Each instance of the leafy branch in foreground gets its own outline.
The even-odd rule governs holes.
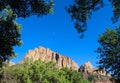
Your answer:
[[[18,17],[22,17],[25,18],[30,16],[33,15],[41,16],[46,15],[50,13],[53,13],[53,8],[52,8],[54,4],[55,3],[51,0],[0,0],[0,10],[5,9],[3,8],[10,7],[12,9],[15,14],[17,14]]]
[[[17,24],[16,21],[16,14],[14,14],[14,12],[10,9],[5,9],[1,11],[0,12],[0,66],[2,66],[2,62],[6,62],[4,61],[11,59],[9,58],[15,57],[14,48],[12,47],[17,45],[19,46],[23,43],[22,42],[20,38],[21,25]]]
[[[115,79],[119,79],[120,81],[120,28],[119,26],[116,30],[112,29],[107,29],[104,33],[99,36],[99,40],[97,41],[101,44],[100,45],[97,50],[97,53],[99,53],[99,56],[100,60],[99,61],[100,67],[104,68],[113,75]]]
[[[108,2],[104,0],[74,0],[73,4],[66,8],[67,12],[71,15],[71,19],[73,20],[75,28],[77,29],[78,33],[80,33],[80,37],[81,35],[82,39],[84,35],[83,35],[87,28],[87,22],[90,18],[91,19],[92,14],[93,12],[102,8],[106,5],[105,4],[109,3]],[[112,5],[113,13],[113,17],[111,19],[113,23],[115,23],[119,21],[120,15],[120,0],[107,0],[110,1],[111,5]]]

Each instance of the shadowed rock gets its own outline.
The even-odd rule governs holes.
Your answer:
[[[103,69],[102,68],[98,68],[94,69],[94,68],[90,62],[89,61],[84,64],[80,66],[79,71],[80,72],[82,72],[84,77],[90,81],[92,82],[90,83],[113,83],[115,82],[111,80],[112,76]]]

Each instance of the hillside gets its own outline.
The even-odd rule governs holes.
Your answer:
[[[44,62],[40,60],[38,60],[34,61],[34,63],[30,60],[25,60],[23,64],[19,64],[11,66],[6,66],[1,69],[0,76],[0,83],[91,83],[88,80],[82,77],[82,74],[81,74],[77,71],[70,69],[66,67],[67,68],[62,68],[60,69],[56,68],[56,64],[53,62]]]
[[[88,82],[95,83],[113,83],[110,79],[112,78],[110,74],[108,73],[103,69],[97,68],[95,69],[89,61],[79,67],[78,66],[73,60],[66,56],[64,56],[51,50],[47,48],[47,49],[43,47],[39,46],[41,47],[36,48],[33,50],[29,50],[26,54],[23,61],[22,61],[15,65],[15,64],[11,62],[8,65],[10,66],[2,67],[0,75],[1,83],[3,83],[4,80],[8,80],[4,83],[39,83],[90,83]]]

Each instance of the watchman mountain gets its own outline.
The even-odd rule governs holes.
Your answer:
[[[88,61],[84,64],[79,67],[77,63],[70,58],[66,56],[64,56],[49,49],[50,48],[45,48],[41,46],[37,48],[36,48],[33,50],[29,50],[25,56],[22,62],[21,60],[20,62],[16,64],[24,64],[25,61],[29,59],[33,61],[33,62],[40,59],[41,60],[45,62],[47,62],[51,61],[55,63],[56,63],[56,67],[59,69],[66,67],[68,68],[79,72],[82,73],[84,78],[89,80],[90,81],[92,82],[90,83],[113,83],[113,81],[111,81],[112,76],[103,69],[99,68],[94,68],[92,64],[91,65],[90,61]],[[12,65],[16,65],[14,64],[13,64],[11,61],[9,65],[11,66]]]

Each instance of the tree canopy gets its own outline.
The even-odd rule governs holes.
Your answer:
[[[16,18],[19,17],[25,18],[30,16],[32,15],[41,16],[49,14],[53,12],[53,9],[52,9],[54,2],[51,0],[0,0],[0,65],[2,65],[2,61],[3,62],[10,59],[10,58],[15,56],[14,49],[13,47],[17,45],[21,45],[20,33],[21,27],[16,21]],[[101,35],[100,36],[99,41],[98,41],[101,45],[97,50],[98,53],[100,53],[100,60],[99,62],[101,67],[105,67],[106,69],[112,73],[115,78],[120,79],[120,71],[119,73],[120,65],[120,46],[120,29],[118,28],[115,30],[111,30],[107,29],[106,32]],[[86,31],[87,25],[87,20],[91,19],[91,16],[94,11],[96,11],[105,6],[105,0],[74,0],[74,3],[67,8],[66,8],[68,12],[71,16],[72,20],[74,21],[75,27],[78,31],[78,32],[82,34],[81,36],[83,36],[84,31]],[[118,21],[119,21],[120,15],[120,0],[107,0],[111,3],[113,11],[113,17],[111,17],[112,22],[114,23]],[[49,75],[48,78],[51,79],[53,78],[49,78]],[[36,69],[35,71],[37,72]],[[26,70],[25,72],[27,72]]]
[[[8,66],[9,67],[4,67],[2,70],[1,68],[2,72],[0,72],[0,76],[3,78],[0,78],[1,83],[8,83],[8,81],[15,81],[12,83],[89,83],[89,81],[82,77],[82,75],[78,72],[74,70],[66,68],[63,68],[60,70],[56,68],[56,64],[52,62],[44,62],[40,60],[35,61],[34,63],[30,60],[25,61],[23,64],[19,65],[21,64],[18,64],[10,67]],[[6,80],[9,75],[12,79],[9,79],[4,81],[5,78]],[[6,74],[6,77],[3,77],[3,75],[5,76]]]
[[[107,29],[104,33],[99,36],[99,40],[97,41],[101,44],[100,45],[97,50],[98,54],[99,52],[99,56],[100,60],[99,61],[100,67],[104,68],[114,76],[114,78],[119,79],[120,79],[120,28],[119,26],[116,30],[112,29]]]
[[[51,0],[0,0],[0,10],[5,9],[3,8],[10,7],[12,9],[15,14],[17,14],[18,17],[22,17],[25,18],[30,16],[33,15],[41,16],[46,15],[53,12],[53,9],[52,9],[54,2]]]
[[[20,31],[22,27],[22,26],[17,23],[16,18],[20,17],[24,18],[28,17],[32,15],[35,15],[39,17],[40,16],[46,15],[52,13],[53,13],[53,11],[52,7],[54,3],[52,0],[0,0],[0,64],[2,67],[2,62],[3,62],[10,59],[10,58],[15,56],[14,47],[14,46],[19,45],[17,46],[21,45],[21,41],[20,36],[21,36]]]
[[[68,7],[66,8],[68,12],[71,16],[71,18],[74,22],[75,28],[77,29],[78,33],[82,34],[81,35],[82,38],[83,36],[83,35],[87,28],[87,20],[91,19],[91,16],[93,12],[100,9],[104,7],[106,3],[105,0],[74,0],[74,3]],[[118,21],[120,17],[120,0],[107,0],[110,1],[112,6],[113,12],[113,17],[111,17],[112,22],[114,23]]]
[[[10,9],[5,9],[1,11],[0,14],[0,66],[2,66],[2,62],[3,62],[10,59],[11,58],[15,56],[15,55],[14,51],[13,46],[17,46],[16,45],[20,46],[22,42],[21,43],[20,35],[21,25],[17,24],[16,21],[16,14]]]

